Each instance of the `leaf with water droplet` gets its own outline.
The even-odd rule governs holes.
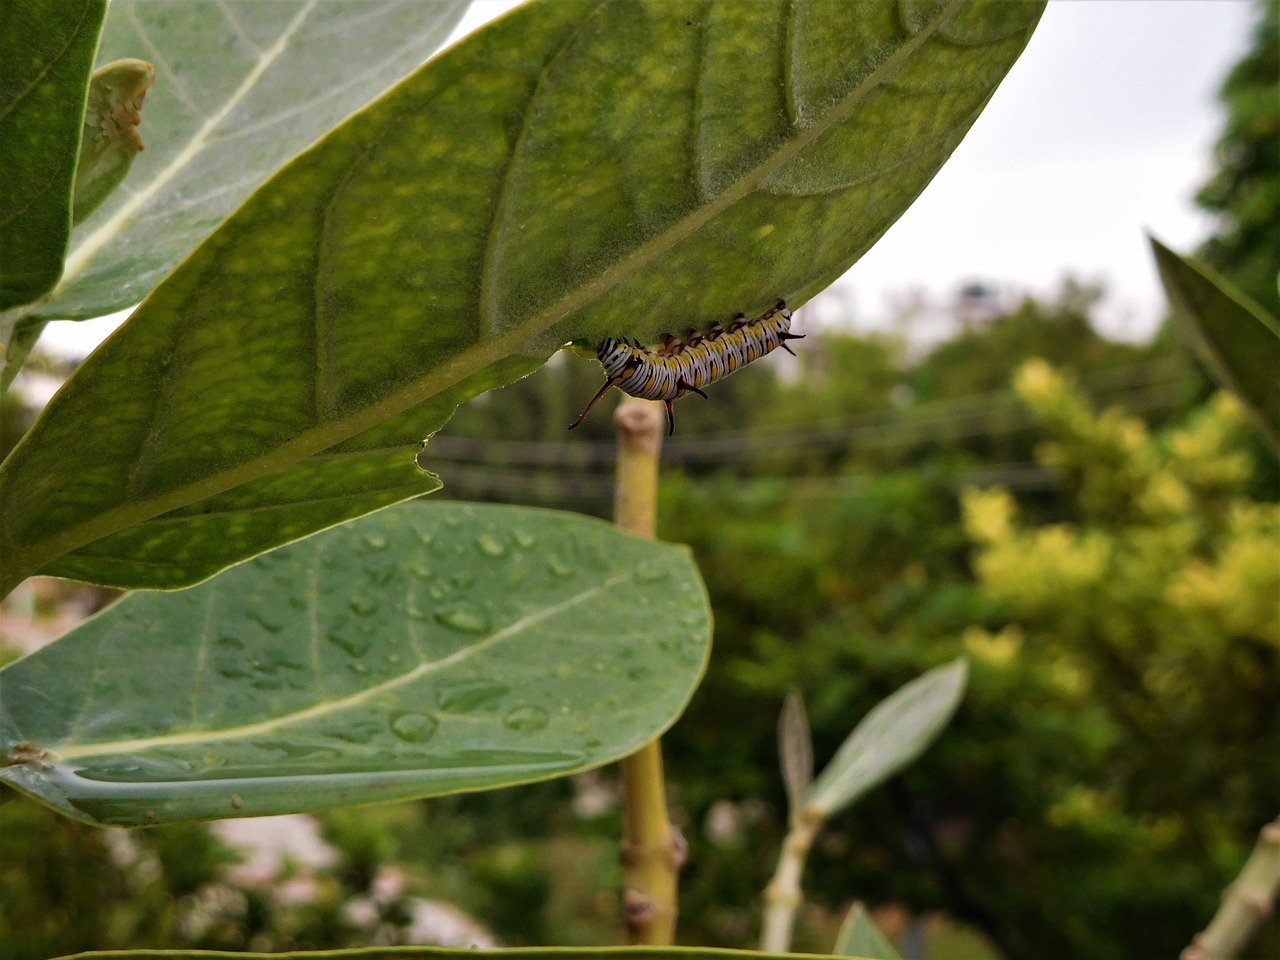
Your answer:
[[[506,714],[503,718],[503,725],[511,729],[523,732],[535,732],[544,729],[549,722],[549,716],[546,710],[536,706],[525,705],[516,708]]]
[[[0,766],[0,780],[80,819],[123,824],[267,814],[501,786],[570,773],[623,756],[660,733],[682,710],[704,668],[711,628],[703,588],[686,549],[632,537],[594,519],[548,511],[414,502],[314,536],[185,591],[134,593],[51,645],[0,670],[0,756],[23,742],[40,743],[50,763]],[[380,587],[363,574],[373,565],[393,575]],[[426,585],[414,569],[431,564],[441,575]],[[636,571],[663,570],[663,581],[646,584]],[[633,618],[637,606],[663,610],[663,616]],[[243,814],[226,801],[232,791],[243,800]],[[548,578],[552,554],[565,573]],[[514,553],[517,529],[529,552]]]

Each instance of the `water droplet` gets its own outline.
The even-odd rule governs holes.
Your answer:
[[[699,612],[693,612],[685,615],[681,619],[681,623],[687,626],[697,626],[705,623],[705,617],[703,613]]]
[[[231,635],[220,635],[217,641],[219,645],[226,646],[235,649],[243,649],[245,644],[239,637]]]
[[[228,664],[217,667],[217,673],[224,678],[232,680],[244,679],[253,676],[251,672],[235,665]]]
[[[572,569],[557,553],[553,552],[547,555],[547,566],[554,575],[562,577],[572,574]]]
[[[484,633],[490,629],[490,619],[481,611],[467,607],[454,607],[456,608],[435,612],[435,619],[443,625],[465,632],[478,634]]]
[[[501,697],[507,693],[509,688],[501,683],[481,681],[475,683],[463,684],[441,691],[438,697],[438,704],[442,710],[454,712],[469,712],[484,704]]]
[[[409,565],[408,570],[411,575],[421,580],[426,581],[431,579],[434,575],[428,568],[423,565],[415,563]]]
[[[359,657],[367,653],[373,641],[367,638],[357,638],[335,633],[328,633],[325,638],[339,647],[352,657]]]
[[[546,727],[549,721],[549,717],[546,711],[540,707],[527,705],[516,708],[505,715],[502,724],[511,729],[523,732],[536,732]]]
[[[261,611],[249,611],[248,618],[260,626],[269,633],[275,634],[280,632],[283,628],[283,623],[275,616],[269,615]]]
[[[414,606],[406,607],[405,614],[411,620],[422,622],[429,619],[429,614],[420,608]]]
[[[477,539],[477,548],[486,555],[495,558],[500,558],[506,555],[507,551],[507,547],[491,534],[484,534]]]
[[[352,661],[347,664],[348,669],[352,672],[361,675],[369,674],[369,669],[367,665],[356,661]]]
[[[390,729],[397,737],[409,743],[423,743],[431,738],[438,726],[438,721],[430,715],[413,712],[395,713],[390,722]]]
[[[432,534],[426,531],[420,530],[417,533],[418,538],[424,546],[430,546],[434,539]]]
[[[521,529],[516,529],[511,532],[512,539],[516,546],[523,550],[531,549],[536,543],[536,538],[531,534]]]
[[[376,550],[383,550],[387,548],[388,544],[388,540],[385,535],[374,533],[365,533],[362,537],[363,542],[371,549]]]
[[[626,675],[629,680],[638,682],[644,680],[650,676],[652,672],[649,668],[636,666],[631,668],[626,671]]]
[[[647,562],[641,564],[635,571],[634,577],[638,583],[647,584],[656,583],[667,579],[668,575],[667,570],[663,567],[653,562]]]
[[[475,576],[467,572],[461,572],[454,575],[451,579],[452,584],[460,590],[465,590],[470,588],[475,582]]]
[[[438,585],[433,585],[428,588],[428,596],[432,599],[438,601],[444,598],[447,592],[444,588]]]
[[[350,600],[348,605],[353,612],[362,616],[366,616],[375,612],[378,608],[378,599],[371,597],[355,597]]]

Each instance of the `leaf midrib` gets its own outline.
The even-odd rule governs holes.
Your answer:
[[[516,351],[534,336],[617,285],[757,189],[764,179],[846,118],[862,100],[932,37],[968,0],[950,0],[942,11],[809,127],[800,128],[767,159],[745,173],[714,200],[676,222],[603,271],[493,340],[462,352],[427,373],[352,414],[303,431],[270,452],[148,500],[121,505],[27,547],[12,550],[30,572],[76,548],[141,521],[215,495],[315,454],[442,392],[446,388]],[[21,574],[12,582],[0,581],[0,597],[26,574]]]
[[[271,734],[284,727],[308,722],[363,705],[370,700],[461,662],[480,652],[536,626],[541,622],[588,601],[626,580],[634,579],[632,571],[624,571],[603,582],[592,586],[560,602],[521,617],[479,641],[438,660],[421,662],[412,669],[352,694],[251,724],[214,730],[199,730],[126,740],[110,741],[61,747],[44,745],[53,760],[74,760],[124,753],[135,753],[165,747],[178,747]]]

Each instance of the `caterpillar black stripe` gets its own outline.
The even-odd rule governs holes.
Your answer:
[[[726,328],[717,323],[704,335],[691,331],[683,341],[668,334],[662,347],[655,352],[639,344],[617,339],[606,339],[598,347],[597,356],[605,371],[606,382],[569,429],[579,426],[602,396],[615,386],[633,397],[665,401],[670,434],[674,432],[674,401],[691,392],[706,397],[702,388],[780,347],[792,353],[785,341],[803,338],[790,333],[791,313],[782,299],[760,318],[749,321],[739,313]]]

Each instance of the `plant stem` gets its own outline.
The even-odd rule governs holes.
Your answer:
[[[1280,881],[1280,817],[1262,828],[1258,841],[1236,880],[1226,889],[1219,909],[1208,925],[1181,954],[1181,960],[1231,960],[1251,938],[1256,930],[1272,911]]]
[[[765,902],[760,949],[763,953],[789,953],[796,913],[803,901],[800,880],[809,849],[822,826],[824,818],[821,812],[813,807],[807,807],[793,821],[783,845],[776,871],[764,894]]]
[[[672,829],[667,810],[660,741],[655,739],[621,761],[624,822],[624,835],[621,846],[624,881],[623,911],[629,944],[664,946],[673,944],[677,911],[677,877],[684,858],[684,843]],[[651,539],[655,534],[659,453],[664,423],[662,404],[628,397],[621,402],[614,417],[619,449],[615,494],[615,523],[623,529]]]

